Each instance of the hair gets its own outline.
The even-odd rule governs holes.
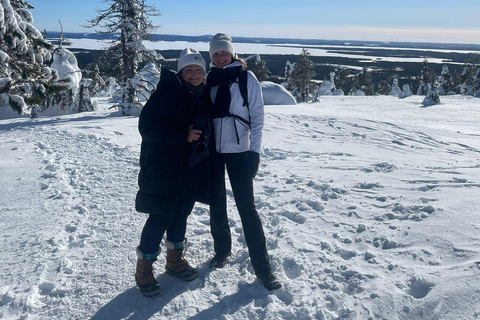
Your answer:
[[[236,61],[241,63],[243,67],[241,68],[244,70],[248,69],[247,68],[247,65],[244,59],[240,58],[236,57],[238,58],[233,58],[232,56],[232,63]]]

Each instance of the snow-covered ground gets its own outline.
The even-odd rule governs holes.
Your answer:
[[[192,265],[200,267],[201,277],[187,284],[163,273],[165,252],[155,264],[157,278],[164,292],[155,298],[143,298],[134,285],[135,249],[146,216],[134,211],[140,138],[136,127],[138,118],[113,116],[105,101],[99,101],[104,110],[88,113],[31,119],[0,120],[0,319],[191,319],[201,320],[224,319],[435,319],[480,319],[480,99],[458,96],[441,97],[443,104],[427,108],[421,108],[422,97],[414,96],[404,99],[386,96],[370,97],[349,97],[329,96],[317,103],[292,106],[267,106],[261,169],[255,183],[257,207],[263,221],[273,268],[285,287],[269,293],[256,280],[249,260],[239,217],[229,191],[229,216],[234,242],[233,255],[224,269],[210,270],[207,263],[214,253],[209,228],[208,207],[197,204],[189,219],[187,234],[190,243],[186,255]]]

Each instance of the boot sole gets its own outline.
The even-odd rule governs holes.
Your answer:
[[[167,273],[181,280],[186,281],[191,281],[195,279],[199,276],[199,274],[198,270],[194,273],[190,274],[186,273],[187,274],[181,274],[184,272],[177,272],[173,270],[168,267],[165,268],[165,269]]]
[[[135,276],[135,278],[136,284],[140,291],[143,296],[148,297],[152,297],[160,294],[161,293],[161,289],[157,281],[147,284],[143,285],[139,283]]]

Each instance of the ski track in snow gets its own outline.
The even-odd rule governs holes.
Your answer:
[[[457,136],[434,129],[423,130],[422,125],[395,123],[377,118],[300,114],[280,108],[267,110],[261,166],[255,182],[256,204],[263,222],[273,269],[285,286],[280,290],[268,293],[255,278],[249,260],[240,220],[230,190],[228,201],[233,250],[225,269],[209,270],[208,263],[213,254],[213,245],[209,230],[208,206],[197,204],[189,219],[187,234],[189,245],[185,254],[190,263],[200,269],[200,278],[186,284],[164,273],[164,251],[155,264],[155,273],[163,291],[159,297],[145,299],[134,286],[135,249],[146,216],[134,211],[139,151],[138,139],[128,144],[116,143],[112,136],[121,135],[123,126],[135,127],[137,119],[116,119],[121,123],[117,129],[82,127],[73,130],[60,126],[16,126],[0,132],[0,148],[19,155],[10,161],[23,165],[5,185],[21,184],[17,194],[6,190],[5,195],[14,195],[14,199],[1,198],[2,255],[10,257],[1,268],[0,318],[13,319],[373,319],[455,319],[480,317],[479,223],[471,218],[478,210],[480,186],[480,148]],[[470,212],[459,212],[458,208],[470,208]],[[22,159],[33,159],[34,163],[23,163]]]

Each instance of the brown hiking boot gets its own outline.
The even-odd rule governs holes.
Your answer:
[[[137,247],[137,253],[138,257],[137,261],[135,279],[136,283],[139,288],[143,296],[149,297],[153,296],[158,295],[161,291],[160,287],[153,274],[153,262],[157,260],[155,255],[154,260],[146,260],[139,257],[144,255],[142,254]]]
[[[179,248],[175,249],[175,244],[170,241],[164,240],[167,248],[166,267],[166,272],[182,280],[186,281],[190,281],[198,277],[199,273],[198,269],[194,268],[189,265],[187,260],[183,256],[184,248]]]

